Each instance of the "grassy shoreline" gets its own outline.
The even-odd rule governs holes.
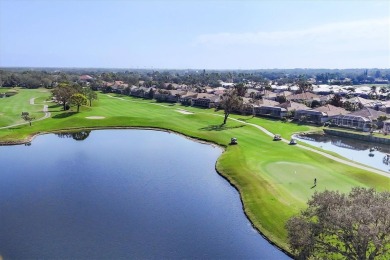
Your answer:
[[[52,117],[35,123],[30,127],[26,125],[0,130],[0,142],[19,142],[33,138],[35,134],[40,134],[85,129],[121,129],[136,128],[169,131],[183,135],[199,141],[211,143],[223,147],[225,152],[218,158],[215,167],[218,173],[228,181],[239,192],[245,214],[256,229],[271,242],[287,253],[289,252],[284,224],[288,218],[297,213],[304,207],[307,200],[315,191],[321,191],[325,189],[338,190],[346,193],[354,186],[374,187],[380,190],[390,190],[390,179],[364,170],[337,163],[332,160],[311,152],[279,142],[273,142],[271,138],[254,127],[230,120],[225,127],[220,126],[222,118],[212,110],[159,103],[151,101],[122,96],[115,98],[100,94],[99,99],[92,108],[84,107],[80,113],[69,113],[61,111],[60,107],[54,105],[50,107]],[[279,133],[288,138],[292,133],[308,131],[310,127],[269,120],[233,115],[264,127],[271,132]],[[228,146],[231,137],[237,137],[239,144],[235,146]],[[315,189],[311,188],[314,176],[318,179],[318,185]],[[106,118],[99,120],[86,119],[90,116],[103,116]],[[194,114],[179,114],[178,109],[188,110]]]

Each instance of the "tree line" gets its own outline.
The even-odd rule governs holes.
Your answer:
[[[92,87],[101,85],[105,81],[107,82],[120,81],[130,85],[139,85],[141,81],[147,86],[150,85],[160,86],[165,83],[184,84],[191,86],[204,86],[219,87],[221,81],[231,83],[242,83],[251,82],[260,85],[279,84],[277,85],[293,84],[300,78],[315,78],[318,84],[337,84],[341,85],[360,84],[366,84],[373,83],[376,78],[381,78],[385,80],[390,80],[390,69],[376,69],[368,70],[364,69],[348,70],[317,70],[313,69],[277,70],[239,70],[235,71],[199,70],[123,70],[116,71],[112,70],[95,70],[77,69],[73,70],[59,69],[31,70],[23,69],[6,69],[4,68],[0,70],[0,86],[9,87],[40,88],[38,87],[53,88],[56,84],[64,82],[79,82],[79,77],[84,74],[90,75],[93,79],[88,80]],[[347,78],[351,80],[347,82],[343,82]]]

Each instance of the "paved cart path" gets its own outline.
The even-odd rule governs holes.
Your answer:
[[[318,154],[343,164],[358,168],[364,170],[376,173],[384,176],[390,178],[390,174],[384,171],[366,166],[355,163],[341,158],[339,158],[325,152],[320,151],[304,145],[303,145],[298,144],[294,146],[304,149],[305,149]],[[260,130],[271,137],[273,137],[275,134],[272,133],[266,129],[260,126],[255,124],[249,123],[233,118],[229,118],[229,119],[248,125],[250,125]],[[282,138],[282,140],[280,141],[287,143],[288,145],[290,141],[287,140]]]
[[[48,110],[48,105],[44,105],[42,111],[43,112],[45,113],[43,117],[37,119],[32,121],[33,122],[35,122],[43,120],[48,118],[52,115],[51,114]],[[22,125],[29,124],[29,122],[24,122],[22,123],[21,123],[10,125],[4,127],[0,127],[0,129],[3,129],[10,128]],[[31,98],[30,101],[29,99],[30,105],[36,105],[35,102],[35,98]]]
[[[322,151],[317,150],[307,146],[298,144],[294,146],[322,155],[325,157],[346,165],[350,166],[375,173],[390,178],[390,173],[377,169],[366,166],[349,161],[332,155]],[[247,125],[253,126],[273,138],[275,134],[260,126],[252,123],[245,122],[241,120],[229,117],[228,119]],[[137,103],[141,103],[160,106],[172,109],[177,109],[177,107],[165,106],[167,105],[146,102],[130,100],[128,100],[119,97],[115,97],[111,95],[106,95],[112,98],[118,99],[123,101]],[[203,112],[197,112],[216,116],[223,117],[223,115],[213,113]],[[289,143],[288,140],[282,138],[281,142]]]

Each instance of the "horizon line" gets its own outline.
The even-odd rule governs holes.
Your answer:
[[[301,67],[293,68],[250,68],[252,69],[246,68],[227,69],[221,68],[217,69],[203,68],[163,68],[145,67],[141,68],[121,67],[84,67],[52,66],[0,66],[0,69],[14,68],[25,69],[109,69],[132,70],[200,70],[223,71],[241,71],[245,70],[245,71],[268,70],[369,70],[373,69],[382,70],[390,70],[390,68],[368,67],[344,68],[326,68],[322,67],[312,68],[305,68]]]

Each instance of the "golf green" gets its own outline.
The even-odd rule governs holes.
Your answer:
[[[1,113],[9,119],[5,120],[0,119],[2,126],[20,121],[20,112],[43,108],[43,104],[48,104],[51,117],[28,125],[21,125],[0,130],[0,143],[11,143],[29,141],[34,134],[83,129],[129,128],[133,127],[163,129],[182,134],[196,139],[213,143],[224,147],[225,151],[219,158],[216,164],[217,171],[233,185],[240,193],[245,212],[255,227],[269,239],[283,249],[288,250],[287,237],[285,226],[286,221],[305,207],[307,199],[316,191],[321,191],[326,189],[347,192],[354,186],[373,187],[379,190],[390,190],[390,178],[362,169],[337,162],[314,152],[280,142],[274,142],[270,136],[254,126],[246,124],[245,122],[261,126],[273,133],[281,134],[285,138],[290,138],[293,133],[317,129],[312,127],[248,116],[234,115],[230,116],[242,121],[228,120],[227,124],[222,127],[223,113],[212,109],[203,109],[192,107],[186,107],[176,104],[158,103],[154,101],[112,94],[98,94],[99,99],[93,102],[92,107],[82,107],[80,113],[76,113],[74,108],[69,111],[62,111],[62,107],[54,103],[41,102],[39,106],[26,104],[30,98],[40,98],[36,101],[43,102],[51,95],[45,90],[29,90],[19,89],[19,94],[12,97],[0,100]],[[232,137],[238,138],[238,145],[228,145]],[[314,177],[318,181],[314,187]],[[16,110],[13,106],[20,106]]]

